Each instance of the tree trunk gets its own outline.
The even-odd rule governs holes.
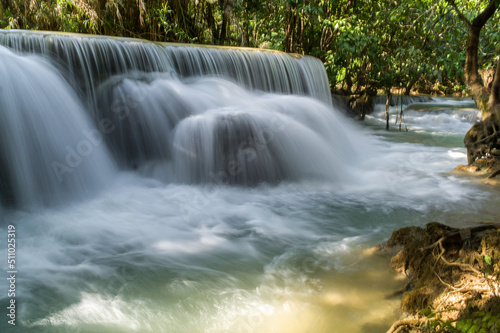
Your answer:
[[[468,30],[467,44],[466,51],[466,57],[464,71],[464,77],[466,85],[470,86],[473,84],[480,83],[479,79],[478,66],[478,53],[479,41],[480,33],[482,26],[473,26],[471,25]]]
[[[500,58],[499,60],[496,67],[496,71],[494,75],[492,84],[491,88],[491,92],[489,100],[489,107],[492,113],[495,113],[500,114]]]
[[[387,93],[387,97],[385,110],[386,124],[386,130],[389,130],[389,106],[393,105],[392,104],[391,100],[392,96],[389,90]]]
[[[227,33],[228,17],[228,13],[227,2],[226,0],[223,2],[222,11],[222,26],[221,28],[219,40],[221,45],[224,45],[226,39]]]
[[[468,33],[466,51],[466,58],[464,70],[464,79],[470,94],[476,103],[482,114],[484,119],[491,113],[488,105],[489,93],[482,83],[478,71],[478,53],[481,29],[483,28],[486,23],[494,14],[499,5],[498,0],[490,0],[488,6],[471,21],[460,11],[454,0],[445,0],[450,4],[457,14],[460,20],[464,22],[468,29]]]
[[[219,44],[219,35],[218,30],[215,24],[215,20],[213,16],[213,7],[211,3],[210,2],[206,2],[206,14],[205,14],[208,25],[212,33],[212,39],[214,44]]]
[[[295,31],[296,25],[296,20],[295,9],[290,7],[287,19],[286,33],[285,42],[285,52],[293,52],[294,48]]]
[[[468,163],[471,164],[478,160],[492,161],[496,163],[500,163],[500,60],[497,64],[496,72],[493,81],[490,95],[488,99],[482,101],[484,107],[488,109],[488,114],[485,116],[483,112],[483,120],[475,124],[467,133],[464,139],[465,146],[467,147],[467,151]]]
[[[491,91],[481,82],[478,70],[478,53],[481,29],[494,14],[500,4],[498,0],[490,0],[488,6],[470,22],[460,10],[454,0],[446,0],[453,8],[460,19],[464,22],[468,29],[468,34],[466,52],[466,58],[464,70],[464,79],[470,94],[476,103],[482,114],[483,120],[473,125],[464,138],[464,142],[467,149],[467,153],[468,163],[471,164],[478,160],[489,160],[495,163],[500,163],[500,154],[496,153],[500,151],[500,122],[499,101],[500,79],[500,61],[497,67]]]
[[[245,4],[245,18],[243,30],[243,35],[244,45],[242,46],[250,46],[250,40],[249,35],[250,37],[249,28],[250,25],[249,20],[249,16],[248,1],[246,1]]]
[[[467,41],[466,56],[464,71],[464,79],[470,94],[473,99],[482,113],[484,119],[491,113],[488,106],[488,90],[482,84],[478,70],[478,54],[480,33],[482,26],[475,26],[471,25],[469,28]]]
[[[298,18],[299,23],[298,24],[298,30],[299,30],[297,34],[298,36],[297,40],[298,39],[297,43],[298,47],[294,50],[295,52],[305,54],[303,53],[304,47],[304,21],[300,15]]]

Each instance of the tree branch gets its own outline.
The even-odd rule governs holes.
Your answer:
[[[482,28],[486,23],[494,14],[498,6],[498,1],[496,0],[490,0],[489,4],[488,5],[472,22],[472,26]]]
[[[429,40],[430,33],[433,32],[435,27],[444,16],[445,16],[446,12],[446,11],[439,15],[439,17],[433,23],[431,27],[427,33],[420,49],[423,50]],[[431,15],[430,17],[434,16],[435,15]],[[445,31],[449,28],[451,27],[448,27]]]
[[[461,20],[466,24],[469,29],[473,28],[471,23],[463,14],[459,9],[454,0],[446,0],[452,7],[455,11],[460,19]],[[493,1],[495,0],[490,0]]]

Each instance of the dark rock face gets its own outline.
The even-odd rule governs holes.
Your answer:
[[[500,161],[500,118],[495,112],[482,121],[477,123],[469,130],[464,139],[464,141],[467,151],[468,163],[471,164],[481,159],[492,159],[498,162]]]

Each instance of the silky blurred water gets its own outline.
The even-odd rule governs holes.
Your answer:
[[[375,113],[361,123],[345,117],[325,100],[325,85],[312,81],[314,70],[301,76],[308,65],[318,70],[318,61],[259,54],[254,62],[246,63],[247,53],[175,50],[179,75],[168,69],[171,64],[160,56],[161,48],[134,42],[103,39],[76,41],[71,37],[34,34],[28,41],[3,33],[1,42],[19,50],[26,44],[30,51],[44,56],[20,55],[0,46],[0,97],[0,233],[5,241],[9,224],[16,227],[16,328],[0,319],[1,331],[52,332],[385,332],[396,317],[399,300],[386,297],[403,284],[389,269],[389,259],[367,254],[366,249],[387,239],[396,228],[436,221],[456,225],[499,218],[496,189],[450,173],[456,165],[466,163],[463,135],[480,117],[471,100],[443,98],[420,99],[405,106],[403,132],[394,124],[396,108],[391,109],[391,131],[385,131],[384,105],[377,105]],[[182,54],[195,52],[199,58],[214,59],[214,73],[226,59],[237,57],[236,74],[249,72],[251,65],[292,68],[292,80],[275,67],[276,82],[266,71],[259,82],[230,81],[225,75],[184,77],[191,71],[204,69],[181,66]],[[68,69],[51,61],[49,49],[58,46],[62,56],[74,53],[90,57],[94,48],[107,48],[124,58],[113,63],[103,56]],[[0,281],[0,305],[7,307],[10,301],[8,280],[3,277]],[[0,268],[7,278],[7,245],[1,241]],[[77,84],[67,75],[89,70]],[[115,65],[110,73],[102,72],[111,63]],[[86,66],[100,68],[93,73]]]
[[[2,233],[6,235],[6,224],[16,225],[18,241],[18,325],[26,332],[384,332],[397,315],[398,301],[384,298],[400,284],[390,273],[387,260],[363,255],[363,249],[386,239],[394,229],[410,225],[421,225],[432,220],[454,223],[497,218],[498,210],[491,207],[493,190],[449,173],[455,165],[467,162],[459,138],[472,123],[451,103],[443,112],[421,110],[405,115],[410,132],[384,131],[381,115],[370,116],[364,125],[344,120],[359,136],[361,151],[357,164],[346,166],[354,180],[344,181],[300,181],[250,187],[219,185],[211,183],[198,185],[171,184],[133,172],[123,172],[114,179],[111,187],[87,201],[70,203],[62,207],[31,210],[4,209]],[[9,329],[4,319],[2,329]]]

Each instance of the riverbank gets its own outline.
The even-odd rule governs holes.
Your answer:
[[[407,282],[404,288],[393,293],[390,297],[401,297],[401,318],[392,325],[387,333],[400,332],[498,332],[500,328],[500,308],[499,285],[500,268],[499,264],[500,250],[500,225],[495,223],[478,222],[466,228],[457,229],[432,221],[424,227],[408,227],[396,230],[388,240],[376,248],[377,253],[392,257],[391,266],[397,273],[405,276]]]
[[[491,185],[500,186],[500,177],[498,177],[500,174],[500,161],[493,157],[491,158],[483,159],[479,159],[469,165],[460,165],[456,167],[453,171],[453,173],[462,176],[472,177],[474,179],[486,184]]]

